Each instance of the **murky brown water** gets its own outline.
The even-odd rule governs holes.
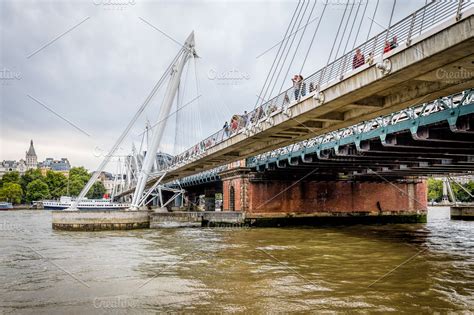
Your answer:
[[[160,311],[195,313],[219,313],[223,312],[254,313],[294,312],[299,313],[328,311],[347,312],[395,312],[430,313],[436,311],[443,313],[451,311],[468,313],[474,309],[474,222],[450,221],[448,209],[438,209],[430,212],[429,224],[303,228],[223,229],[182,229],[121,231],[88,233],[60,232],[51,230],[51,217],[49,211],[26,211],[0,212],[0,313],[54,314],[153,313]]]

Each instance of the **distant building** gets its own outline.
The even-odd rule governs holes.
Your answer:
[[[18,163],[17,164],[17,171],[21,174],[19,175],[23,175],[26,172],[27,168],[26,161],[24,159],[20,159]]]
[[[33,140],[31,140],[29,149],[25,153],[25,159],[20,159],[19,161],[13,160],[5,160],[0,163],[0,179],[5,173],[13,171],[18,171],[22,176],[27,170],[34,169],[39,169],[44,177],[49,169],[50,170],[64,174],[65,176],[69,176],[69,173],[71,166],[67,158],[62,158],[59,160],[55,160],[52,158],[46,158],[46,160],[42,162],[38,163],[38,160],[33,143]]]
[[[38,164],[40,170],[44,177],[46,174],[48,170],[49,172],[49,170],[61,173],[68,177],[71,166],[67,158],[62,158],[59,160],[55,160],[52,158],[46,158],[46,160]]]
[[[115,175],[108,172],[102,171],[98,178],[98,180],[104,185],[107,194],[112,195],[114,190],[114,186],[115,184],[116,188],[115,192],[120,191],[121,191],[122,187],[124,187],[125,180],[124,179],[124,175]]]
[[[4,174],[8,172],[15,171],[19,172],[22,176],[27,170],[32,169],[36,169],[38,164],[37,161],[37,156],[33,144],[33,140],[31,140],[29,149],[25,153],[25,159],[20,159],[19,161],[13,160],[5,160],[0,163],[0,177],[3,177]]]
[[[26,153],[26,168],[27,170],[32,169],[36,169],[38,166],[38,162],[37,157],[33,144],[33,140],[31,140],[29,149]]]
[[[20,161],[10,160],[5,160],[1,162],[0,163],[0,177],[2,177],[5,173],[13,171],[17,171],[22,175],[25,173],[26,169],[26,165],[25,160],[21,159]]]

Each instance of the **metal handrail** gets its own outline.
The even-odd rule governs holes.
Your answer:
[[[343,79],[344,75],[354,70],[350,61],[356,50],[360,49],[362,54],[366,57],[372,54],[374,60],[383,57],[385,44],[381,39],[397,37],[398,44],[403,43],[410,45],[412,39],[422,35],[424,31],[449,18],[454,14],[458,14],[472,5],[471,1],[439,1],[430,2],[398,22],[341,56],[331,63],[311,75],[302,82],[302,88],[297,92],[291,87],[253,110],[244,119],[240,119],[235,127],[230,126],[226,129],[222,129],[213,134],[174,158],[171,168],[175,168],[186,164],[193,160],[197,159],[210,148],[241,132],[251,132],[259,129],[259,123],[271,118],[272,114],[283,111],[291,103],[290,99],[299,100],[307,95],[314,94],[320,91],[322,85],[327,85],[333,81]]]

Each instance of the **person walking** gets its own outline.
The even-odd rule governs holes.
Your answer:
[[[223,126],[224,133],[224,137],[228,137],[229,135],[229,125],[227,121],[225,121],[225,124]]]

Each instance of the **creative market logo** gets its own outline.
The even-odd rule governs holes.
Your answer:
[[[17,81],[22,79],[22,75],[21,73],[17,71],[11,70],[5,67],[4,67],[0,69],[0,80],[2,83],[2,85],[8,85],[12,82]]]
[[[235,68],[230,69],[232,70],[224,71],[220,72],[213,68],[208,71],[207,75],[209,80],[214,81],[220,85],[238,85],[250,79],[250,75],[246,72],[243,72]]]
[[[101,6],[106,10],[122,10],[127,7],[132,6],[136,4],[136,0],[93,0],[93,4],[97,6]]]

